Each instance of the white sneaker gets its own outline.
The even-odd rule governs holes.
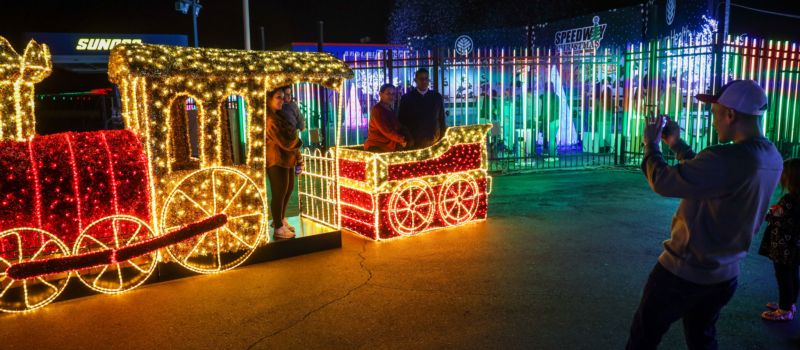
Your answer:
[[[770,302],[766,304],[766,306],[767,308],[774,311],[779,309],[779,306],[777,302]],[[797,313],[797,309],[796,304],[792,304],[790,312],[791,310],[793,313]]]
[[[284,227],[289,228],[287,229],[295,233],[296,230],[294,226],[290,225],[287,219],[285,217],[282,222]]]
[[[284,226],[283,226],[275,230],[274,229],[273,237],[276,239],[287,239],[294,238],[295,234]]]

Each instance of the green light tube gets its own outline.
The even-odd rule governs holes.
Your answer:
[[[778,113],[776,119],[777,119],[775,136],[776,134],[776,141],[780,140],[781,136],[782,136],[780,132],[782,119],[783,119],[783,105],[785,89],[785,82],[786,60],[783,60],[782,65],[781,77],[780,82],[781,80],[781,85],[779,94]],[[784,53],[784,58],[786,58],[785,51]]]
[[[469,57],[465,52],[464,57],[464,69],[461,70],[464,74],[464,82],[468,85],[464,87],[464,125],[469,125],[469,113],[467,109],[467,105],[469,102],[469,95],[470,91],[469,86],[469,72],[467,71],[469,68]]]
[[[477,114],[476,119],[477,122],[480,123],[481,103],[481,71],[482,65],[481,56],[481,52],[479,49],[477,52],[477,72],[478,92],[476,98],[476,107],[477,105],[476,114]]]
[[[501,82],[500,87],[501,85],[500,92],[500,109],[501,115],[500,117],[501,129],[503,132],[503,137],[504,141],[508,141],[505,134],[505,106],[504,102],[505,94],[505,60],[504,49],[501,49],[500,56],[500,61],[501,63],[500,68]]]
[[[538,89],[541,78],[539,77],[540,71],[540,61],[539,48],[537,48],[535,53],[534,72],[535,77],[533,81],[534,81],[533,111],[534,119],[534,131],[532,136],[534,140],[534,152],[538,144],[538,137],[539,129],[538,129],[540,113],[541,105],[539,98],[539,91]]]
[[[595,135],[597,130],[596,123],[596,114],[597,102],[596,89],[594,85],[597,75],[597,69],[596,60],[597,58],[595,49],[593,56],[589,56],[591,68],[590,78],[591,82],[590,87],[591,85],[590,117],[589,115],[590,121],[589,125],[590,127],[590,134],[591,152],[597,152],[597,141]]]
[[[489,101],[488,99],[489,107],[488,116],[490,121],[494,124],[493,115],[493,88],[494,84],[493,77],[493,72],[494,66],[492,63],[494,62],[493,57],[493,50],[489,49],[489,78],[488,85],[489,83],[488,89]]]
[[[671,79],[667,77],[665,88],[665,99],[664,103],[665,109],[664,113],[668,115],[672,115],[670,112],[670,105],[671,83]],[[672,63],[673,59],[670,54],[671,54],[671,40],[668,40],[666,46],[667,44],[666,57],[666,76],[669,77],[672,75]]]
[[[523,75],[525,78],[522,83],[522,126],[523,134],[522,136],[526,151],[527,149],[527,145],[528,141],[527,134],[527,121],[528,117],[527,112],[527,88],[530,81],[529,72],[528,52],[527,47],[524,51],[524,62]],[[523,154],[527,156],[524,152]]]
[[[512,54],[514,58],[512,64],[513,69],[512,72],[512,82],[511,86],[512,96],[511,109],[510,107],[511,115],[511,139],[510,141],[512,146],[517,143],[517,134],[516,119],[517,115],[516,100],[517,102],[516,85],[517,81],[516,76],[518,69],[518,64],[516,58],[516,50],[514,50]]]

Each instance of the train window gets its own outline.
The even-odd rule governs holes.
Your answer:
[[[236,95],[231,95],[226,99],[225,108],[227,112],[228,130],[227,129],[228,142],[231,146],[230,150],[231,154],[231,160],[233,164],[244,164],[246,160],[247,144],[248,135],[247,130],[247,118],[246,101],[242,96]]]
[[[191,156],[194,158],[199,158],[199,136],[198,115],[197,106],[195,101],[192,97],[187,97],[185,107],[186,105],[186,113],[188,128],[189,139],[191,150]]]
[[[193,169],[199,167],[200,163],[199,158],[200,149],[199,148],[199,128],[198,113],[202,106],[199,101],[187,96],[180,96],[172,102],[170,109],[170,119],[171,157],[174,161],[172,165],[173,170],[178,170]]]

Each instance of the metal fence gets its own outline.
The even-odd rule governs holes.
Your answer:
[[[653,42],[648,45],[629,46],[625,53],[625,81],[624,88],[626,92],[623,110],[625,130],[621,135],[620,159],[622,164],[637,164],[641,158],[641,124],[645,116],[658,110],[673,117],[680,125],[683,139],[697,150],[717,143],[716,134],[713,129],[710,107],[692,98],[699,93],[714,92],[722,85],[734,79],[751,79],[757,81],[766,91],[770,103],[762,121],[762,132],[774,142],[785,158],[800,156],[800,112],[797,105],[800,64],[800,52],[795,44],[754,39],[735,40],[729,37],[724,44],[718,48],[720,54],[715,54],[715,46],[707,41],[689,41],[684,44],[676,45],[670,41]],[[716,65],[717,57],[721,57],[721,67]]]
[[[415,52],[386,52],[372,56],[361,56],[348,62],[356,76],[338,93],[305,83],[294,87],[310,129],[303,134],[305,145],[359,145],[366,139],[370,109],[377,101],[378,89],[384,82],[391,82],[403,93],[412,90],[414,72],[421,67],[429,70],[434,88],[444,96],[447,124],[451,126],[491,122],[495,125],[488,143],[491,170],[513,170],[586,167],[637,164],[641,157],[641,131],[644,118],[658,109],[679,121],[683,138],[698,150],[716,142],[709,107],[693,98],[696,93],[710,92],[731,79],[753,79],[761,83],[769,95],[770,105],[763,124],[765,134],[775,143],[786,157],[800,155],[800,119],[797,101],[800,78],[800,52],[795,44],[752,39],[736,40],[729,38],[721,45],[713,45],[710,40],[701,38],[677,43],[670,40],[628,46],[623,50],[599,50],[593,54],[565,53],[542,49],[478,49],[464,56],[450,50]],[[334,125],[334,114],[342,112],[340,125]]]

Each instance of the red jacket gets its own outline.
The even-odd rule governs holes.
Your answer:
[[[385,107],[379,102],[372,107],[368,130],[368,137],[364,144],[364,149],[367,150],[371,147],[376,147],[380,148],[384,151],[392,151],[396,150],[398,145],[405,142],[405,138],[399,133],[400,125],[395,113]]]

